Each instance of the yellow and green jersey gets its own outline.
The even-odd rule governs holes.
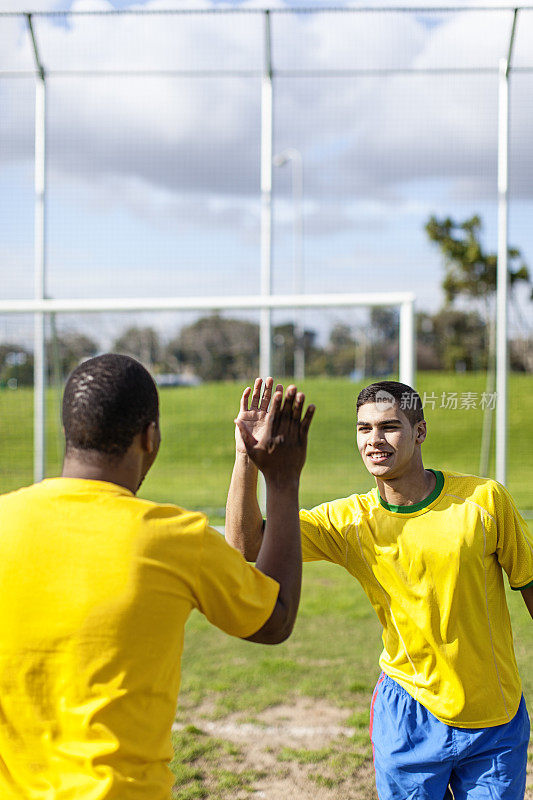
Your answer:
[[[185,621],[195,607],[226,633],[245,638],[258,630],[271,615],[280,585],[251,566],[210,527],[204,515],[139,499],[126,489],[108,482],[57,478],[0,497],[0,799],[5,800],[38,800],[68,798],[79,800],[169,800],[173,778],[167,763],[172,756],[171,727],[176,711]]]
[[[435,472],[438,481],[432,494],[416,506],[390,506],[380,496],[378,490],[325,503],[313,509],[300,511],[304,561],[325,560],[342,565],[360,582],[383,626],[383,649],[379,666],[442,722],[459,727],[472,728],[494,726],[509,721],[517,711],[521,695],[521,684],[515,659],[509,614],[506,602],[502,570],[506,572],[512,589],[521,589],[533,582],[533,541],[508,492],[496,481],[448,472]]]

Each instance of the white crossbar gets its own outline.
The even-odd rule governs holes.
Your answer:
[[[414,293],[390,293],[348,294],[290,295],[260,296],[260,295],[225,296],[130,298],[91,298],[8,300],[0,300],[0,314],[21,313],[79,313],[110,312],[190,310],[212,310],[282,308],[374,306],[400,306],[414,303],[415,297]]]

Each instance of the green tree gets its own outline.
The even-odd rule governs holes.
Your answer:
[[[426,224],[425,229],[430,240],[436,243],[444,256],[446,273],[442,284],[447,302],[452,303],[458,297],[464,296],[480,300],[485,306],[494,295],[497,285],[497,254],[488,252],[483,247],[480,240],[482,225],[481,219],[477,214],[462,222],[457,222],[449,217],[440,219],[432,215]],[[510,287],[519,282],[529,282],[529,271],[518,248],[508,247],[508,266]]]
[[[399,349],[399,314],[397,309],[388,307],[376,307],[371,308],[370,316],[369,337],[370,345],[369,349],[368,370],[370,374],[381,375],[393,372],[394,366],[398,359]]]
[[[348,375],[354,370],[356,350],[356,342],[350,326],[340,323],[336,323],[330,331],[329,339],[326,349],[326,374],[334,376]]]
[[[417,365],[420,370],[439,370],[444,368],[443,361],[439,352],[437,337],[433,316],[426,312],[417,312],[415,316],[416,340],[416,357]]]
[[[293,323],[285,323],[273,327],[272,336],[273,349],[272,352],[272,370],[275,375],[282,377],[293,375],[294,371],[295,327]]]
[[[72,332],[57,334],[53,325],[52,334],[46,345],[46,356],[49,378],[60,382],[81,362],[98,354],[100,350],[99,344],[91,338],[78,332]]]
[[[158,364],[162,356],[163,349],[161,345],[159,335],[155,329],[151,327],[140,327],[132,326],[125,330],[113,343],[113,351],[136,358],[148,367],[153,367]]]
[[[287,322],[273,327],[273,353],[272,357],[273,365],[273,374],[280,376],[294,376],[295,326],[293,322]],[[303,332],[303,341],[305,365],[305,370],[306,374],[317,374],[312,372],[314,363],[317,355],[320,351],[315,344],[316,340],[316,332],[305,329]]]
[[[444,308],[433,316],[434,348],[444,369],[451,370],[476,370],[487,369],[487,327],[484,320],[477,311],[466,312],[458,309]]]
[[[370,317],[370,324],[377,339],[389,342],[393,342],[398,340],[399,328],[399,314],[396,308],[375,306],[371,308]]]
[[[465,362],[478,365],[484,364],[491,373],[494,368],[495,336],[495,295],[497,287],[497,254],[486,250],[481,243],[482,221],[477,214],[459,223],[448,217],[440,219],[432,215],[424,227],[428,236],[439,248],[444,257],[445,275],[442,284],[445,295],[446,307],[453,306],[456,299],[463,298],[478,304],[482,320],[487,328],[487,335],[478,338],[485,352],[467,358]],[[520,282],[529,283],[530,277],[528,269],[518,248],[508,247],[508,267],[509,283],[511,288]],[[457,347],[451,342],[459,340],[464,330],[462,317],[455,316],[458,327],[449,340],[449,348],[452,352]],[[450,352],[445,359],[446,363],[465,360],[456,357],[458,353]],[[487,384],[487,391],[492,390],[492,377]]]
[[[357,343],[350,326],[340,323],[336,323],[329,332],[328,342],[325,347],[321,347],[316,344],[316,334],[311,331],[312,339],[311,346],[306,352],[306,375],[314,376],[321,375],[339,376],[352,374],[355,364]]]
[[[258,372],[259,328],[257,324],[246,321],[221,317],[218,313],[210,316],[201,318],[192,324],[183,328],[177,337],[170,341],[165,350],[165,359],[177,372],[187,368],[206,381],[234,380],[249,379]]]

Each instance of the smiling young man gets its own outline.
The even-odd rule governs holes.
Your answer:
[[[452,790],[456,800],[524,800],[529,723],[515,658],[503,578],[506,571],[511,587],[520,591],[533,618],[533,542],[507,490],[493,480],[424,468],[421,450],[427,431],[420,399],[411,387],[395,382],[380,382],[362,389],[357,401],[357,445],[364,463],[377,484],[370,492],[328,502],[300,513],[303,560],[327,560],[344,566],[362,585],[383,627],[382,672],[372,696],[370,723],[379,800],[443,800]],[[237,454],[227,506],[226,538],[252,561],[261,542],[263,521],[257,505],[255,489],[256,473],[236,432]],[[244,393],[238,420],[256,434],[264,423],[259,400],[261,382],[256,380],[250,410]],[[266,391],[272,391],[272,381],[268,378]]]

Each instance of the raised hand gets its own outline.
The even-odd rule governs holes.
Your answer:
[[[268,377],[265,382],[264,390],[261,397],[263,382],[260,377],[255,380],[253,388],[249,387],[245,389],[241,398],[239,413],[235,421],[237,423],[235,428],[236,448],[237,452],[246,453],[246,449],[238,422],[243,422],[248,432],[259,441],[263,440],[267,427],[267,416],[273,389],[273,378]],[[283,392],[282,384],[276,384],[276,392]],[[251,395],[250,409],[247,406]]]
[[[263,400],[259,403],[261,380],[255,381],[251,404],[255,406],[255,412],[250,412],[246,410],[248,396],[245,391],[241,405],[241,412],[235,421],[240,433],[242,445],[249,457],[268,479],[274,477],[278,479],[298,478],[305,462],[308,432],[316,407],[309,405],[302,419],[302,413],[305,397],[294,385],[288,387],[284,400],[281,386],[277,387],[268,410],[263,409],[261,419],[252,418],[254,433],[250,429],[251,425],[244,415],[252,413],[259,413],[267,391],[269,401],[272,384],[266,386]]]

